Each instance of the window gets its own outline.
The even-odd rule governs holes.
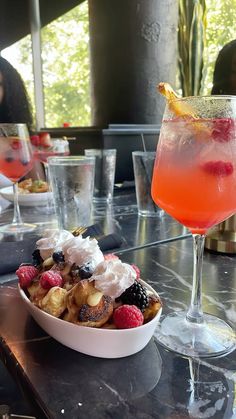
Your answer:
[[[45,125],[48,127],[58,127],[62,126],[64,122],[68,122],[71,126],[83,126],[90,125],[90,104],[89,81],[90,70],[89,67],[89,39],[88,2],[86,1],[79,5],[41,29],[41,34],[42,64],[44,93],[45,115]],[[31,36],[29,35],[10,47],[2,51],[2,56],[8,60],[18,71],[21,75],[26,85],[26,86],[34,108],[34,92],[32,62],[31,40]]]

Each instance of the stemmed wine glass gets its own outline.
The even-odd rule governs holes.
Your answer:
[[[13,182],[14,204],[14,214],[12,223],[0,227],[0,232],[11,234],[30,231],[34,229],[35,225],[22,222],[18,201],[18,181],[32,169],[33,163],[33,154],[29,138],[28,130],[26,124],[8,124],[4,123],[0,125],[0,172],[7,177]]]
[[[190,97],[172,100],[167,103],[162,123],[152,181],[152,198],[163,209],[191,231],[193,238],[194,261],[192,293],[190,306],[187,312],[175,312],[165,316],[159,326],[155,334],[160,343],[176,352],[192,357],[207,357],[223,355],[232,351],[236,346],[236,336],[234,331],[227,323],[213,315],[202,313],[202,262],[205,236],[209,228],[221,222],[236,212],[236,97],[230,96],[211,96],[207,97]]]

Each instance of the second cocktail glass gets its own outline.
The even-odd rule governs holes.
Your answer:
[[[33,165],[33,153],[31,147],[28,130],[25,124],[4,123],[0,125],[0,172],[7,177],[13,182],[14,204],[14,214],[12,223],[0,227],[0,231],[7,234],[26,233],[24,232],[32,231],[36,226],[22,221],[18,200],[18,181],[32,169]]]
[[[152,182],[152,195],[154,202],[190,230],[193,236],[194,248],[194,257],[193,280],[191,303],[187,312],[175,312],[165,316],[156,332],[157,339],[166,347],[184,355],[196,357],[206,357],[223,355],[233,350],[236,345],[236,339],[235,332],[227,323],[213,315],[202,313],[202,261],[205,235],[208,229],[224,220],[236,212],[236,97],[223,96],[193,97],[173,100],[167,104],[162,124]]]

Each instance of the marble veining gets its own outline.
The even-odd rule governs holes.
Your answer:
[[[236,351],[224,357],[212,359],[189,359],[167,350],[160,345],[154,336],[142,351],[130,357],[112,360],[86,356],[63,346],[45,334],[29,315],[18,294],[14,274],[0,276],[0,354],[7,368],[14,370],[28,397],[35,399],[37,408],[37,418],[53,418],[84,419],[90,417],[98,419],[173,419],[197,418],[232,419],[236,416]],[[127,214],[114,216],[116,228],[126,233],[126,246],[137,245],[136,249],[120,251],[120,257],[125,262],[137,264],[141,271],[141,277],[158,291],[163,301],[163,315],[171,310],[187,309],[190,299],[192,284],[192,238],[174,239],[181,233],[178,225],[166,215],[159,221],[138,220],[137,215]],[[204,257],[203,282],[203,309],[226,320],[235,328],[236,324],[236,282],[234,257],[205,252]],[[153,245],[152,239],[160,230],[162,239],[169,242],[160,241]],[[167,237],[161,227],[162,223],[167,226],[166,231],[178,234]]]

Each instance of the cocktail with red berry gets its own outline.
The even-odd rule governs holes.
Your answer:
[[[221,222],[236,212],[236,97],[197,97],[177,99],[167,104],[163,120],[152,182],[152,195],[154,202],[186,227],[192,232],[194,241],[194,272],[191,303],[188,312],[173,313],[165,317],[159,329],[158,335],[161,342],[169,348],[186,355],[203,357],[220,355],[231,351],[236,345],[235,333],[226,323],[214,316],[203,314],[201,306],[201,280],[202,258],[205,235],[208,229]]]
[[[23,232],[32,230],[35,226],[30,224],[23,223],[20,213],[18,202],[18,191],[17,182],[32,169],[33,163],[33,154],[29,138],[29,134],[26,125],[22,124],[0,124],[0,172],[7,177],[13,182],[14,198],[14,215],[13,222],[10,224],[1,226],[0,231],[7,233]]]

